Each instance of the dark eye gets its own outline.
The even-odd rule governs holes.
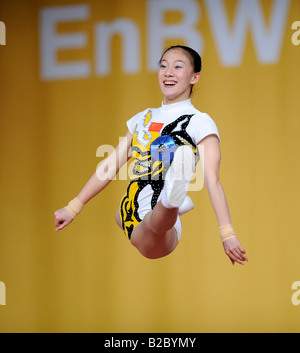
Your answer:
[[[183,67],[179,65],[176,65],[175,68],[178,69],[179,69]]]
[[[160,68],[166,68],[166,65],[162,64],[160,64]]]

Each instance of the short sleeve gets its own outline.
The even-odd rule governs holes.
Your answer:
[[[143,115],[143,112],[141,112],[137,114],[128,120],[126,122],[127,127],[131,134],[133,134],[137,123],[138,123],[140,119]]]
[[[127,124],[128,130],[129,130],[131,134],[133,134],[135,126],[135,116],[130,119],[126,121],[126,126]]]
[[[189,125],[187,129],[188,134],[191,136],[195,144],[197,144],[206,137],[210,135],[216,135],[220,141],[220,138],[219,133],[216,125],[212,118],[207,114],[205,113],[200,113],[202,114],[197,114],[191,119],[191,123]]]

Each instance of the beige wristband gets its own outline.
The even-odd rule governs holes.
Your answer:
[[[229,239],[236,237],[234,230],[231,224],[227,224],[229,225],[220,226],[219,229],[222,242],[223,242]]]
[[[64,207],[71,216],[73,219],[79,214],[82,209],[84,205],[77,197],[70,201],[68,205]]]

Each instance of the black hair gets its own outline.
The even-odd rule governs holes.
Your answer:
[[[193,65],[194,73],[197,73],[201,71],[202,67],[202,60],[200,55],[193,49],[187,46],[179,45],[173,45],[175,46],[171,46],[164,50],[159,61],[159,63],[160,65],[163,58],[163,57],[169,50],[176,49],[181,49],[186,52],[189,56]],[[191,89],[191,93],[192,93],[193,87],[192,85]]]
[[[164,50],[159,61],[159,65],[161,62],[163,57],[166,53],[167,52],[172,49],[181,49],[188,53],[191,59],[193,66],[195,74],[196,73],[200,72],[202,68],[202,60],[200,55],[193,49],[189,47],[181,45],[174,45],[176,46],[171,46]]]

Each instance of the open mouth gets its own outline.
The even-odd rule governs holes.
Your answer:
[[[167,80],[163,82],[165,87],[171,87],[175,86],[177,82],[175,81],[171,81]]]

